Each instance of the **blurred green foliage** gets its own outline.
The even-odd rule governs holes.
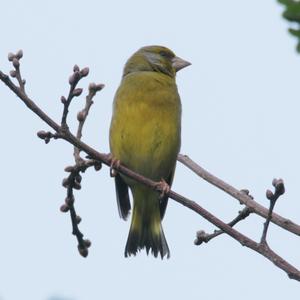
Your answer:
[[[278,2],[284,5],[285,9],[282,15],[287,20],[294,23],[296,27],[290,28],[289,27],[289,32],[298,39],[297,50],[300,54],[300,1],[294,0],[278,0]]]

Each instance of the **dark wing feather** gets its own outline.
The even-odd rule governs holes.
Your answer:
[[[128,190],[128,186],[124,181],[120,175],[121,174],[117,174],[115,177],[115,184],[117,200],[119,214],[122,219],[126,220],[129,214],[131,207]]]

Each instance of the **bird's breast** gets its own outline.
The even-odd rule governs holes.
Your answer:
[[[114,102],[114,109],[110,132],[110,144],[112,154],[124,164],[135,171],[155,180],[159,180],[168,176],[175,165],[180,146],[181,116],[181,105],[175,81],[164,76],[142,76],[135,78],[123,79],[121,85],[116,94]]]

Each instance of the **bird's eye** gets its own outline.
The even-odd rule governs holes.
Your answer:
[[[168,53],[165,51],[160,51],[160,55],[164,57],[170,57],[169,53]]]

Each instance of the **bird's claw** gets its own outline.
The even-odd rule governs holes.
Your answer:
[[[110,160],[111,158],[110,172],[110,176],[112,177],[116,177],[116,176],[118,172],[115,170],[119,168],[121,163],[119,162],[121,161],[115,158],[114,159],[110,153],[109,155]]]
[[[165,195],[169,194],[170,191],[170,187],[168,183],[162,178],[161,181],[156,184],[156,188],[161,192],[160,195],[160,199],[162,199]]]

